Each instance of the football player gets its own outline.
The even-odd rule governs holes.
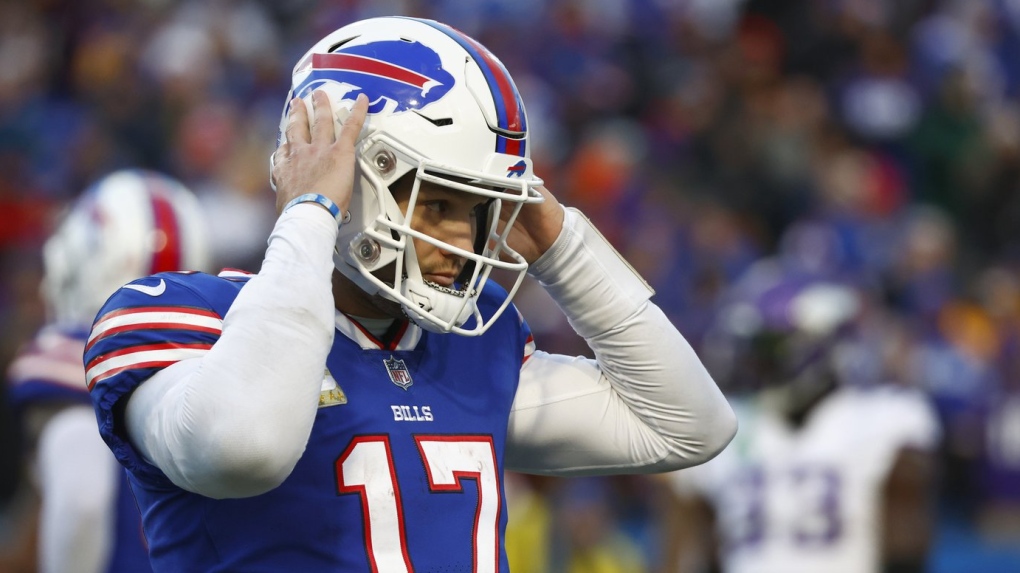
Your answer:
[[[131,283],[114,295],[95,320],[86,357],[88,382],[102,433],[129,474],[142,513],[154,568],[161,571],[506,571],[504,470],[563,475],[666,471],[704,462],[723,448],[735,431],[732,409],[687,342],[650,300],[652,291],[579,212],[561,207],[533,172],[527,117],[518,90],[501,62],[477,41],[437,21],[385,16],[345,25],[316,43],[297,63],[270,170],[280,212],[258,275],[157,274]],[[598,361],[540,352],[510,299],[530,268],[592,347]]]
[[[676,493],[677,508],[671,513],[669,571],[777,572],[790,573],[907,573],[924,571],[934,517],[935,451],[941,433],[933,407],[920,391],[881,379],[882,357],[868,348],[879,334],[863,327],[868,306],[864,291],[841,281],[791,271],[769,259],[753,266],[725,301],[703,351],[715,377],[729,382],[740,429],[731,446],[707,464],[668,475]]]
[[[100,437],[86,387],[82,360],[90,325],[104,301],[124,283],[155,272],[206,268],[205,224],[196,199],[180,182],[162,174],[139,170],[121,170],[103,177],[81,195],[44,246],[43,296],[48,312],[48,324],[20,351],[8,370],[9,395],[19,415],[29,447],[30,474],[41,500],[38,535],[39,572],[150,571],[142,534],[140,515],[126,483],[126,475]]]

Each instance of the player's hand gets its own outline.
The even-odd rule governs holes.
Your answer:
[[[273,155],[272,177],[276,187],[276,203],[278,215],[289,201],[298,196],[309,193],[320,194],[330,199],[345,213],[349,208],[353,187],[355,168],[355,145],[365,120],[368,106],[367,96],[360,94],[337,136],[334,125],[335,119],[327,93],[316,89],[311,96],[313,116],[310,120],[305,103],[299,98],[292,99],[283,142]]]
[[[528,263],[532,263],[548,250],[559,235],[562,228],[564,217],[563,207],[549,191],[543,185],[536,188],[546,199],[541,203],[524,205],[508,237],[508,245],[514,250],[523,256]],[[505,223],[505,217],[509,215],[507,209],[503,209],[501,215]]]

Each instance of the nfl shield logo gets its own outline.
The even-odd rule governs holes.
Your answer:
[[[390,378],[393,383],[405,390],[410,387],[413,383],[411,376],[403,360],[396,359],[391,355],[389,359],[384,360],[384,364],[388,372]]]

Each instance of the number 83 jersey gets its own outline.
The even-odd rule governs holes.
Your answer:
[[[97,320],[85,356],[88,378],[102,434],[126,468],[140,507],[154,567],[157,571],[454,571],[477,572],[509,570],[502,542],[506,521],[502,462],[509,416],[522,364],[534,346],[527,326],[516,312],[507,312],[481,337],[437,335],[408,324],[386,345],[338,312],[334,342],[324,368],[319,408],[305,452],[290,476],[278,488],[256,497],[215,500],[179,488],[141,457],[125,438],[116,415],[118,401],[158,370],[176,361],[205,353],[219,336],[223,317],[246,280],[244,276],[165,273],[135,283],[167,285],[164,290],[122,288],[106,305]],[[483,295],[479,306],[503,299]],[[245,396],[235,396],[236,408],[245,408]]]
[[[740,427],[734,441],[717,457],[699,466],[675,472],[670,477],[679,496],[701,496],[713,507],[722,569],[729,573],[868,573],[879,570],[882,488],[901,448],[932,450],[941,435],[935,412],[923,394],[903,388],[879,386],[861,388],[843,387],[826,397],[809,415],[801,428],[792,428],[778,413],[754,400],[734,401]]]

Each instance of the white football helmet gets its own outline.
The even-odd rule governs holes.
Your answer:
[[[533,173],[525,109],[515,84],[501,62],[479,43],[455,29],[435,21],[402,17],[383,17],[356,22],[334,31],[311,48],[294,68],[288,102],[297,95],[309,105],[311,92],[319,88],[330,94],[338,131],[358,95],[364,92],[370,101],[368,116],[357,146],[358,169],[351,206],[338,235],[334,257],[335,267],[364,290],[400,304],[408,318],[426,330],[480,336],[505,309],[527,273],[527,262],[505,243],[509,230],[523,205],[543,201],[536,187],[543,183]],[[421,182],[425,181],[489,200],[487,217],[480,218],[474,252],[468,252],[414,230],[413,211]],[[469,262],[452,289],[422,279],[412,239],[421,240],[466,258]],[[475,303],[494,268],[509,271],[513,282],[504,301],[493,314],[484,317]],[[406,214],[400,210],[388,188],[411,170],[416,176]],[[373,273],[394,264],[394,284],[386,283]],[[502,210],[507,209],[509,225],[497,233],[497,224]],[[284,136],[288,110],[286,105],[281,119],[279,144]]]
[[[196,197],[179,182],[165,175],[141,170],[121,170],[108,175],[94,183],[80,196],[43,248],[44,275],[42,290],[51,320],[66,324],[89,325],[103,304],[119,287],[133,280],[158,272],[180,270],[206,270],[209,263],[206,222]]]

